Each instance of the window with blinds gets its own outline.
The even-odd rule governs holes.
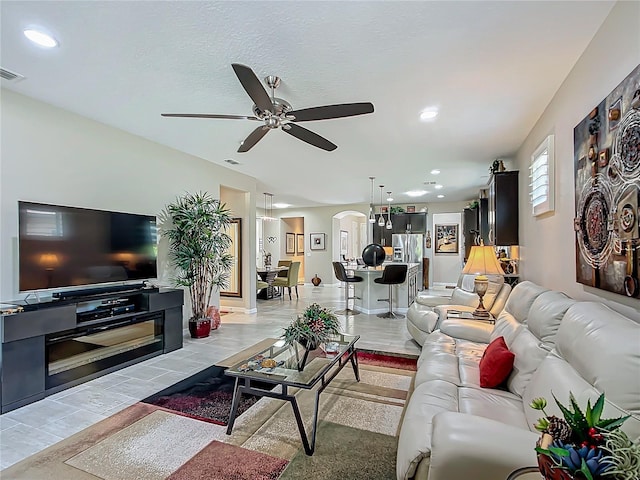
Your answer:
[[[532,206],[532,215],[537,216],[549,212],[554,211],[554,149],[553,135],[549,135],[534,152],[531,157],[530,172],[530,202]]]

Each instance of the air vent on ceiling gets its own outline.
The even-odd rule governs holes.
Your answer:
[[[239,165],[239,162],[236,161],[232,159],[225,159],[225,162],[230,164],[233,165]]]
[[[10,81],[19,81],[25,78],[24,76],[1,67],[0,68],[0,77],[3,79]]]

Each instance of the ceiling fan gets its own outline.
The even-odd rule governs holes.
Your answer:
[[[297,125],[297,122],[311,121],[347,117],[371,113],[375,110],[372,103],[366,102],[330,105],[294,110],[292,106],[285,100],[275,97],[275,90],[280,84],[280,78],[272,75],[265,77],[265,82],[271,90],[270,97],[251,68],[241,64],[233,63],[232,67],[241,84],[253,102],[253,116],[214,114],[160,114],[165,117],[207,118],[230,119],[244,119],[264,122],[252,131],[239,147],[238,153],[247,152],[271,130],[280,128],[287,133],[307,143],[327,151],[333,151],[338,147],[323,137],[307,129]]]

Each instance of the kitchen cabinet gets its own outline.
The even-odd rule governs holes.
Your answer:
[[[518,186],[518,171],[510,171],[508,172],[501,172],[493,174],[489,185],[488,208],[489,244],[500,246],[519,245],[518,232],[519,227]]]
[[[373,226],[373,243],[379,244],[383,246],[392,247],[392,238],[393,230],[389,230],[385,228],[385,226],[380,227],[376,222]]]
[[[479,208],[467,208],[469,207],[463,209],[463,230],[462,234],[464,241],[464,246],[465,252],[464,256],[465,260],[469,258],[471,247],[476,244],[476,240],[479,240]]]
[[[418,213],[408,213],[392,214],[391,217],[393,227],[392,230],[393,233],[420,233],[425,234],[427,222],[426,220],[427,214],[423,212]]]

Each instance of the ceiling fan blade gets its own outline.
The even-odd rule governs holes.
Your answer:
[[[202,118],[225,119],[238,119],[259,120],[257,117],[251,116],[236,115],[216,114],[168,114],[164,113],[160,116],[167,117],[172,117],[195,118]]]
[[[347,117],[371,113],[375,110],[373,104],[369,102],[361,102],[359,103],[340,104],[315,107],[291,111],[286,115],[295,116],[294,122],[311,121]]]
[[[251,132],[247,138],[242,143],[237,151],[239,153],[244,153],[248,151],[266,135],[270,129],[265,126],[259,126]]]
[[[334,151],[338,146],[323,137],[307,129],[295,124],[290,123],[285,126],[288,128],[281,128],[287,133],[305,142],[325,150],[328,151]]]
[[[261,111],[268,111],[273,112],[273,105],[271,99],[252,69],[244,65],[233,63],[232,67],[243,87],[254,103]]]

